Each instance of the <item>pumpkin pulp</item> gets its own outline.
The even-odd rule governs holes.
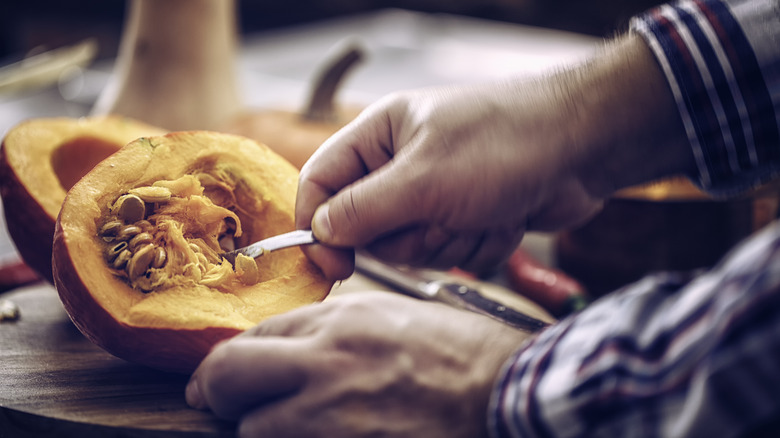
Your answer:
[[[256,259],[257,272],[256,283],[248,281],[227,262],[217,257],[221,251],[294,229],[294,203],[297,186],[297,169],[265,146],[239,136],[206,132],[181,132],[164,136],[138,139],[96,166],[69,191],[58,219],[54,242],[54,281],[64,305],[77,327],[93,341],[115,355],[158,368],[177,371],[191,371],[215,343],[248,328],[269,317],[324,298],[332,286],[297,247],[268,254]],[[167,202],[145,203],[152,213],[140,219],[149,222],[154,244],[165,249],[168,259],[163,266],[146,270],[140,284],[110,264],[105,252],[113,242],[100,230],[117,216],[111,210],[121,196],[145,187],[164,187],[172,193]]]

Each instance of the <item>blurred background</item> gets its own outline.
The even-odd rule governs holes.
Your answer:
[[[608,36],[625,27],[629,17],[660,2],[656,0],[396,0],[331,0],[285,1],[239,0],[238,5],[241,32],[246,34],[389,8],[399,8],[422,12],[455,14],[512,23],[545,27],[582,33],[595,36]],[[127,3],[119,0],[26,0],[22,1],[4,1],[0,9],[0,61],[5,64],[31,51],[72,44],[87,38],[96,38],[99,43],[99,59],[116,55]]]

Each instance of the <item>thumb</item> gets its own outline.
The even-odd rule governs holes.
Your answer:
[[[363,246],[386,234],[403,228],[418,221],[423,217],[422,208],[424,195],[414,187],[416,179],[410,176],[407,168],[400,179],[397,163],[392,162],[341,190],[316,209],[312,221],[312,231],[319,241],[327,245],[341,247],[356,247]]]

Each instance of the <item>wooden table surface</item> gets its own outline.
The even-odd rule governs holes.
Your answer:
[[[188,376],[160,372],[113,357],[87,340],[69,320],[54,289],[46,284],[22,289],[0,296],[17,303],[22,317],[17,321],[0,323],[0,436],[38,437],[53,436],[111,437],[202,436],[234,436],[234,425],[220,420],[209,413],[188,408],[184,400],[184,390]]]
[[[37,285],[18,289],[1,295],[0,299],[10,300],[20,307],[21,318],[17,321],[0,323],[0,437],[59,437],[63,436],[94,437],[210,437],[235,436],[234,424],[218,419],[210,413],[191,409],[185,404],[184,391],[188,376],[162,372],[130,363],[106,353],[83,337],[68,318],[53,287],[46,285]],[[533,316],[549,320],[548,315],[526,300],[492,284],[481,284],[483,292]],[[368,290],[389,290],[383,286],[357,275],[335,287],[332,296]]]

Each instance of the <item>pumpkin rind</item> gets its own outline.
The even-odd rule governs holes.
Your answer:
[[[190,286],[178,285],[146,294],[132,287],[109,268],[103,256],[105,245],[98,234],[101,219],[113,201],[131,189],[161,180],[171,180],[209,168],[233,175],[238,182],[236,192],[244,234],[237,243],[241,245],[294,229],[294,207],[298,173],[295,167],[264,145],[239,136],[201,131],[192,131],[138,139],[103,161],[79,181],[68,193],[56,224],[53,254],[54,283],[66,310],[77,327],[92,341],[118,357],[167,371],[191,372],[216,342],[234,335],[273,315],[324,299],[332,285],[297,247],[268,254],[257,259],[261,275],[260,283],[248,286],[238,283],[229,290],[217,290],[201,284]]]
[[[307,120],[299,114],[277,110],[266,110],[268,111],[247,112],[236,117],[228,124],[221,129],[227,132],[245,136],[263,142],[300,169],[320,145],[357,115],[358,111],[354,110],[335,121],[321,121]]]
[[[0,152],[0,195],[3,199],[5,220],[11,237],[24,261],[42,277],[52,282],[51,260],[52,254],[52,241],[56,219],[68,188],[95,164],[131,141],[143,136],[164,134],[164,130],[128,118],[110,116],[78,119],[70,118],[49,118],[33,119],[20,123],[10,130],[5,137]]]

